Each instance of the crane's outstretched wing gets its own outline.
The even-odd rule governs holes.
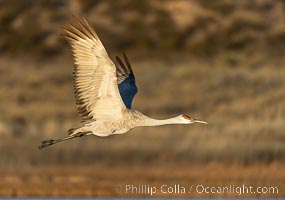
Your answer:
[[[71,46],[74,59],[74,77],[73,81],[74,87],[74,91],[79,114],[83,117],[83,121],[86,121],[94,119],[104,119],[117,118],[122,116],[122,109],[126,108],[119,93],[117,82],[115,65],[109,57],[103,45],[94,30],[85,18],[83,22],[74,17],[74,25],[71,23],[68,29],[64,29],[66,38],[67,38]]]
[[[116,60],[118,64],[117,66],[116,64],[117,72],[118,86],[121,97],[124,103],[127,108],[131,109],[131,106],[133,99],[137,92],[137,86],[136,86],[134,74],[132,70],[131,66],[125,53],[123,53],[124,62],[118,57],[116,55]]]

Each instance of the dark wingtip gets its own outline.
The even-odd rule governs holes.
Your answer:
[[[132,73],[132,68],[128,58],[125,52],[122,52],[124,60],[127,66],[129,74],[130,73]]]

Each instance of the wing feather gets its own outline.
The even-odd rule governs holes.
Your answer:
[[[116,55],[116,60],[118,64],[117,66],[116,64],[117,74],[117,80],[120,94],[122,99],[124,103],[127,108],[131,109],[131,106],[133,99],[137,92],[137,87],[135,81],[134,73],[133,72],[129,61],[125,53],[123,53],[124,62],[118,57]]]
[[[74,17],[73,24],[70,24],[68,28],[64,29],[65,33],[65,38],[69,41],[74,59],[73,85],[76,102],[79,114],[83,117],[83,121],[102,118],[112,118],[121,117],[121,112],[125,107],[120,95],[117,84],[116,71],[116,67],[108,55],[104,47],[93,28],[89,24],[88,20],[84,18],[84,22]]]

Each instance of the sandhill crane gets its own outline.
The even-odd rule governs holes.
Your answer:
[[[74,17],[73,22],[70,24],[68,29],[64,29],[65,33],[64,35],[71,47],[74,60],[74,78],[73,80],[74,90],[78,111],[82,118],[84,125],[77,128],[73,128],[68,131],[69,135],[68,137],[53,140],[53,139],[43,141],[39,149],[49,146],[53,144],[74,138],[89,135],[94,135],[104,137],[116,134],[123,134],[136,127],[149,126],[157,126],[169,124],[181,124],[202,123],[207,124],[207,122],[195,119],[186,114],[183,114],[176,117],[162,120],[153,119],[146,116],[137,110],[131,109],[132,101],[137,91],[134,74],[127,56],[123,52],[123,60],[116,56],[117,65],[110,59],[103,45],[94,30],[85,17],[82,21]]]

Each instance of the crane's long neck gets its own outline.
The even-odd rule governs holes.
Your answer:
[[[153,118],[146,117],[143,121],[143,122],[141,126],[158,126],[170,124],[183,124],[183,122],[177,117],[175,117],[167,119],[160,120],[156,119],[151,119]]]

